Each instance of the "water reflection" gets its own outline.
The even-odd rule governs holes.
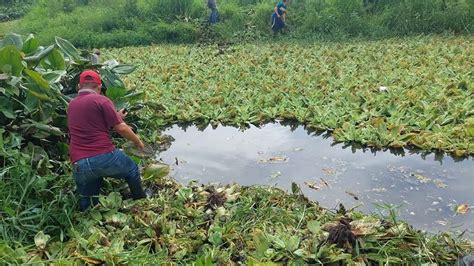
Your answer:
[[[162,152],[159,156],[167,163],[172,164],[175,178],[185,183],[195,179],[201,182],[238,183],[244,185],[274,185],[287,190],[291,190],[291,182],[297,182],[308,197],[329,208],[335,208],[340,202],[349,207],[362,204],[359,209],[365,211],[376,211],[376,204],[390,203],[400,205],[400,216],[420,229],[426,229],[431,231],[444,230],[471,230],[474,226],[474,215],[473,211],[465,215],[456,215],[453,208],[459,204],[474,206],[474,198],[472,194],[474,187],[474,167],[473,158],[453,158],[439,153],[419,152],[413,149],[393,149],[381,150],[361,147],[356,144],[335,143],[327,132],[310,131],[301,126],[290,124],[284,125],[270,124],[260,128],[254,127],[244,130],[222,126],[215,129],[211,127],[199,129],[194,126],[174,127],[164,132],[176,138],[169,150]],[[474,232],[467,232],[467,236],[474,237]]]

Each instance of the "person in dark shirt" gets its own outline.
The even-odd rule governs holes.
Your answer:
[[[70,157],[73,167],[73,174],[80,197],[79,202],[80,211],[83,211],[98,203],[98,197],[104,177],[109,177],[126,180],[129,186],[133,200],[147,197],[142,187],[138,166],[126,155],[115,147],[110,136],[110,129],[114,129],[120,135],[133,142],[138,149],[143,150],[145,146],[140,139],[123,120],[126,114],[122,111],[117,112],[113,103],[110,99],[100,94],[101,90],[101,79],[99,74],[90,70],[81,73],[78,94],[69,104],[67,112],[70,141],[69,149]]]
[[[212,24],[216,24],[218,20],[218,12],[216,0],[208,0],[208,6],[211,11],[211,14],[209,19],[209,23]]]
[[[285,26],[286,20],[286,11],[288,3],[288,0],[285,0],[278,2],[274,9],[274,13],[272,15],[272,29],[274,33],[275,34],[282,30]]]

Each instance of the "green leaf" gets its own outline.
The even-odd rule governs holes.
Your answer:
[[[28,92],[28,93],[37,98],[44,101],[48,101],[51,100],[49,96],[46,94],[44,92],[38,85],[31,83],[28,87],[24,86],[21,87]]]
[[[40,231],[35,235],[34,240],[36,247],[42,250],[46,248],[46,245],[50,238],[50,236],[46,234],[45,235],[43,231]]]
[[[111,209],[116,209],[122,206],[122,199],[119,193],[115,192],[111,192],[107,197],[100,197],[99,200],[102,205],[106,208]]]
[[[0,112],[3,113],[4,116],[11,119],[15,119],[16,118],[11,101],[7,98],[3,96],[0,96]]]
[[[208,239],[210,243],[211,243],[215,246],[218,246],[223,243],[222,238],[222,233],[223,229],[221,227],[213,226],[215,227],[211,227],[209,231],[209,235]]]
[[[31,33],[25,42],[22,49],[22,52],[28,55],[33,53],[36,52],[39,47],[40,47],[40,43],[38,39],[34,37]]]
[[[300,237],[296,235],[293,235],[289,237],[285,244],[288,251],[292,252],[298,249],[299,245],[300,245],[301,239]]]
[[[10,45],[5,47],[0,50],[0,71],[10,73],[15,76],[19,76],[25,67],[22,63],[22,57],[19,51],[12,45]]]
[[[44,49],[38,51],[35,55],[26,57],[25,60],[27,62],[33,64],[35,64],[39,62],[53,51],[55,47],[56,46],[52,45]]]
[[[123,97],[127,94],[127,90],[123,87],[109,87],[107,90],[107,97],[108,97],[113,101],[115,101]]]
[[[55,40],[57,45],[63,53],[71,59],[75,61],[80,61],[80,55],[79,50],[78,50],[67,40],[63,39],[59,37],[55,37]]]
[[[117,74],[129,74],[136,70],[137,67],[133,65],[123,64],[116,66],[111,70]]]
[[[307,222],[307,227],[310,232],[314,234],[319,234],[321,231],[321,227],[320,222],[319,222],[315,220],[312,220]]]
[[[44,74],[43,77],[45,79],[51,84],[57,83],[60,82],[61,78],[67,74],[67,72],[63,70],[57,70],[59,71],[54,71]]]
[[[49,82],[42,77],[41,74],[33,70],[25,69],[25,73],[40,87],[44,89],[49,89]]]
[[[66,69],[66,65],[65,60],[63,55],[58,49],[54,49],[46,58],[49,63],[49,66],[54,70],[64,70]]]
[[[24,124],[20,125],[20,128],[25,129],[35,128],[48,134],[54,135],[57,136],[63,136],[64,134],[64,132],[60,129],[56,127],[49,125],[41,123],[36,122],[31,120],[28,120],[32,123],[28,124]]]
[[[118,87],[125,87],[124,83],[123,83],[118,75],[105,68],[102,68],[98,70],[102,78],[102,80],[107,88]]]
[[[20,35],[13,33],[8,33],[4,38],[2,44],[5,47],[11,45],[15,46],[18,50],[21,50],[23,47],[23,43],[22,38]]]
[[[30,91],[31,92],[27,93],[26,100],[25,98],[24,103],[26,107],[28,113],[33,112],[40,104],[39,98]],[[45,97],[48,99],[49,99],[46,95]]]

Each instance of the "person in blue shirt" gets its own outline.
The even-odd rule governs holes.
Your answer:
[[[209,18],[209,23],[212,24],[216,24],[218,21],[218,12],[216,0],[208,0],[208,6],[211,11],[211,14]]]
[[[272,29],[274,33],[275,34],[282,30],[284,28],[286,20],[286,12],[288,1],[289,0],[284,0],[279,2],[278,2],[276,6],[275,7],[274,12],[272,15]]]

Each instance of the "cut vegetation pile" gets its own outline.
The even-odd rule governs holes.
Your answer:
[[[243,188],[236,185],[223,187],[203,186],[182,186],[169,179],[164,178],[153,184],[158,197],[137,202],[123,201],[119,193],[113,193],[100,199],[101,204],[86,215],[76,213],[65,236],[49,236],[40,231],[35,238],[35,245],[14,250],[4,244],[0,246],[0,251],[5,263],[34,263],[42,260],[66,263],[77,262],[93,264],[138,264],[158,262],[181,263],[195,263],[199,265],[263,262],[305,263],[360,262],[379,264],[384,263],[406,263],[410,264],[435,263],[442,265],[453,263],[463,254],[474,248],[470,243],[453,237],[449,234],[431,235],[414,229],[406,223],[398,221],[395,216],[382,217],[366,215],[340,206],[339,210],[333,211],[321,208],[317,203],[309,201],[296,190],[292,196],[278,189],[258,187]]]

